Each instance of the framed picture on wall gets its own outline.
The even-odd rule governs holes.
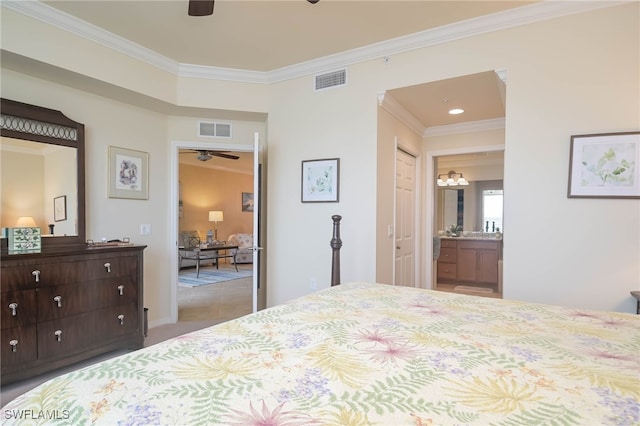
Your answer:
[[[113,198],[142,199],[148,199],[148,153],[119,147],[109,146],[109,151],[108,155],[109,161],[109,178],[108,197]]]
[[[245,212],[253,212],[254,210],[254,194],[252,193],[243,192],[242,195],[242,211]]]
[[[303,203],[308,202],[339,202],[339,158],[333,158],[331,159],[308,160],[302,161],[301,184],[301,200]]]
[[[59,196],[54,198],[54,221],[56,222],[63,221],[67,219],[67,215],[66,196]]]
[[[620,133],[592,134],[571,136],[568,196],[570,198],[640,198],[640,132],[624,132]]]

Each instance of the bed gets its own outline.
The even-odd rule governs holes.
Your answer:
[[[585,310],[370,283],[351,283],[336,285],[301,298],[59,376],[14,399],[3,408],[4,424],[34,424],[34,418],[55,424],[299,425],[459,425],[588,424],[627,425],[640,424],[640,317],[636,315]]]

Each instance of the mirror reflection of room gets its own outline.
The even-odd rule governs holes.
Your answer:
[[[494,152],[446,156],[437,158],[437,171],[435,203],[435,219],[434,266],[437,290],[502,298],[502,236],[504,231],[503,212],[503,152]]]
[[[31,226],[40,228],[43,236],[65,236],[78,235],[77,210],[77,199],[76,148],[3,137],[0,140],[1,190],[1,225],[4,229],[18,226],[20,218],[31,218]],[[56,214],[56,207],[63,210],[64,214]]]

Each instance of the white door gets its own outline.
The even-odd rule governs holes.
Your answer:
[[[260,271],[261,255],[260,220],[260,199],[261,173],[259,155],[259,132],[254,132],[254,141],[254,191],[253,232],[254,237],[253,256],[253,312],[260,310],[265,308],[266,292],[265,280],[259,276]]]
[[[395,241],[395,264],[394,285],[415,287],[416,281],[416,235],[416,217],[416,158],[402,150],[398,149],[396,153],[396,184]]]

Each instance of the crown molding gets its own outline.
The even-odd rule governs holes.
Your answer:
[[[391,95],[389,93],[383,92],[378,95],[378,102],[379,106],[386,110],[418,135],[423,135],[426,130],[425,126],[412,114],[407,110]]]
[[[149,64],[163,70],[178,75],[179,63],[160,54],[107,31],[103,29],[38,1],[6,1],[2,0],[1,6],[22,14],[86,39],[95,42],[113,50]]]
[[[466,122],[457,124],[442,126],[427,127],[422,135],[425,137],[441,136],[455,134],[501,129],[505,128],[505,118],[498,118],[496,119],[492,119],[470,122]]]
[[[173,60],[38,1],[3,1],[1,6],[59,28],[179,76],[267,84],[279,82],[346,66],[395,54],[523,25],[623,4],[630,3],[637,0],[595,1],[545,1],[451,24],[324,57],[265,72],[185,64],[181,64]]]
[[[267,84],[271,83],[268,73],[264,72],[247,70],[215,67],[191,64],[179,64],[178,71],[178,76],[184,77],[210,79],[232,81],[238,82],[255,83]]]

